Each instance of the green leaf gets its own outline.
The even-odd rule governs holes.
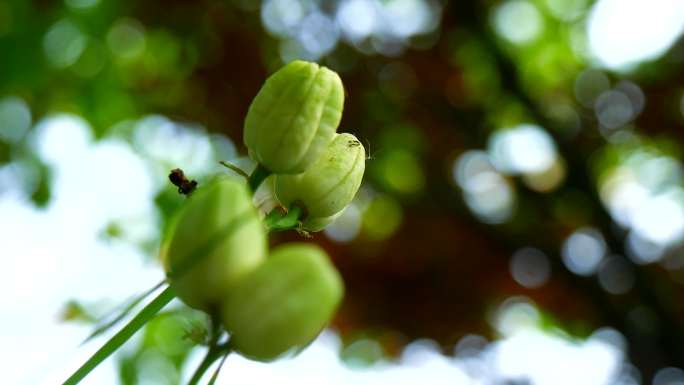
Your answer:
[[[281,213],[279,209],[275,209],[266,217],[264,222],[269,230],[269,232],[276,232],[289,230],[298,228],[301,224],[300,218],[303,214],[302,208],[297,205],[293,205],[287,213]]]
[[[62,384],[64,385],[76,385],[89,373],[121,346],[160,311],[166,305],[175,297],[175,293],[171,287],[167,287],[155,298],[147,305],[122,329],[108,341],[96,352],[75,372]]]
[[[60,318],[61,321],[84,321],[90,323],[96,322],[96,320],[86,309],[83,305],[75,300],[70,300],[64,307],[61,313]]]

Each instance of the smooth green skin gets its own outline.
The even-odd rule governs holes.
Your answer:
[[[302,223],[302,228],[307,231],[312,232],[318,232],[323,230],[330,224],[336,220],[342,213],[341,211],[331,216],[320,218],[311,218],[305,219]]]
[[[200,187],[188,198],[179,214],[174,220],[174,226],[162,247],[162,255],[166,272],[172,286],[181,300],[190,306],[211,313],[216,312],[223,299],[223,295],[238,279],[252,271],[265,260],[267,249],[267,235],[256,209],[252,203],[251,194],[244,182],[224,177],[219,177]],[[207,253],[197,253],[206,247]],[[187,261],[188,257],[198,259],[195,261]]]
[[[322,154],[335,133],[341,118],[344,101],[344,90],[342,82],[337,73],[314,63],[302,61],[292,61],[268,78],[250,105],[245,121],[244,130],[244,142],[251,158],[272,172],[278,174],[296,174],[304,171]]]
[[[352,133],[337,134],[328,147],[326,152],[306,171],[300,174],[292,175],[276,175],[274,183],[275,193],[282,205],[289,207],[293,204],[302,204],[307,212],[304,221],[304,229],[308,225],[312,227],[320,227],[321,219],[333,216],[343,210],[352,200],[360,186],[365,169],[365,149]],[[329,223],[335,218],[330,218]]]
[[[274,360],[286,352],[303,348],[311,342],[329,322],[343,297],[344,291],[342,279],[324,251],[316,245],[301,243],[291,243],[276,248],[264,264],[245,278],[227,294],[222,309],[222,317],[225,328],[231,333],[231,343],[241,354],[254,360],[265,361]]]

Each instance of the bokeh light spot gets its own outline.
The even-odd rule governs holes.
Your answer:
[[[536,39],[542,31],[543,27],[543,18],[536,6],[530,2],[525,0],[510,0],[495,8],[493,19],[494,26],[498,34],[510,42],[518,44],[522,44],[530,42]]]
[[[99,0],[65,0],[65,4],[69,7],[76,10],[83,10],[94,7],[101,1]]]
[[[339,38],[339,30],[333,19],[320,12],[313,12],[304,18],[300,25],[300,30],[298,36],[300,42],[302,46],[312,57],[317,58],[330,52],[336,45]]]
[[[522,330],[529,329],[534,329],[538,324],[541,318],[538,310],[527,297],[512,297],[503,302],[496,311],[494,322],[495,329],[504,336],[510,336]]]
[[[330,224],[326,227],[324,231],[327,237],[338,242],[349,242],[356,238],[360,231],[361,227],[361,213],[358,207],[353,203],[346,207],[340,215]]]
[[[488,344],[488,340],[484,337],[480,335],[472,334],[467,334],[459,340],[454,349],[455,356],[460,357],[471,357],[475,356],[484,350]]]
[[[382,172],[383,179],[392,189],[402,193],[409,194],[417,193],[423,189],[425,183],[425,179],[422,168],[417,157],[413,153],[403,150],[396,150],[386,153],[381,162]]]
[[[378,241],[383,240],[388,238],[396,232],[402,223],[403,215],[402,207],[395,199],[388,195],[378,195],[369,202],[363,214],[363,232],[369,239]]]
[[[524,287],[529,288],[537,288],[542,286],[547,282],[550,277],[551,271],[550,263],[547,256],[539,250],[534,248],[524,248],[515,252],[512,257],[510,263],[510,270],[514,280]]]
[[[63,114],[46,118],[39,122],[34,129],[32,137],[36,152],[43,161],[55,164],[70,164],[79,161],[83,152],[87,149],[91,142],[93,134],[91,128],[85,120],[76,116]]]
[[[598,277],[599,283],[604,290],[612,294],[618,295],[627,293],[633,286],[635,279],[633,270],[629,263],[624,258],[617,256],[611,256],[604,261],[601,265],[598,272]]]
[[[606,244],[604,238],[598,230],[591,228],[581,228],[574,232],[564,241],[561,251],[563,262],[569,270],[576,274],[586,276],[593,274],[598,268],[606,253]]]
[[[626,239],[626,248],[628,257],[634,262],[638,264],[647,264],[659,261],[664,255],[666,251],[664,245],[660,244],[648,239],[646,239],[637,232],[630,232]]]
[[[304,17],[304,9],[299,0],[268,0],[263,5],[261,11],[261,18],[264,25],[268,31],[278,36],[285,37],[293,33],[296,27]]]
[[[595,110],[597,118],[601,125],[609,129],[613,129],[621,127],[631,121],[636,114],[636,112],[628,96],[619,91],[613,90],[605,91],[596,99],[595,106]]]
[[[684,385],[684,370],[679,368],[671,367],[666,367],[658,370],[654,376],[652,384],[655,385]]]
[[[610,80],[602,71],[594,69],[587,69],[580,73],[575,80],[574,89],[575,97],[584,107],[591,108],[594,106],[596,100],[601,94],[609,89],[610,85]]]
[[[614,164],[605,171],[600,183],[600,193],[603,203],[609,210],[614,220],[631,231],[627,239],[628,256],[638,263],[649,263],[659,260],[663,255],[665,250],[681,243],[684,238],[684,189],[681,185],[683,172],[681,162],[654,146],[632,148],[628,143],[625,148],[616,147],[612,153],[614,158],[604,157]]]
[[[486,152],[478,150],[470,150],[463,153],[454,164],[453,171],[453,175],[454,179],[461,188],[465,190],[469,190],[475,187],[473,183],[473,178],[482,173],[497,173],[490,161]]]
[[[352,368],[362,368],[370,366],[380,360],[383,356],[383,350],[381,345],[377,341],[370,339],[363,338],[355,341],[345,347],[341,354],[341,358],[345,364]]]
[[[536,173],[528,173],[523,175],[523,180],[526,186],[533,190],[540,192],[550,192],[558,188],[564,180],[566,175],[566,168],[563,162],[558,157],[552,165],[546,170]]]
[[[203,130],[199,127],[195,127],[175,122],[163,116],[157,115],[145,116],[136,122],[132,138],[132,144],[137,151],[152,161],[152,166],[154,173],[155,181],[160,185],[167,183],[169,170],[182,165],[184,170],[188,175],[201,176],[213,168],[220,167],[216,161],[225,159],[216,159],[214,151],[215,146]],[[173,147],[173,151],[168,150]]]
[[[86,38],[75,24],[68,20],[64,19],[57,22],[48,30],[43,40],[43,46],[44,52],[49,62],[55,67],[60,68],[64,68],[73,64],[77,61],[84,49],[86,44]]]
[[[411,45],[429,47],[435,43],[435,38],[429,39],[430,33],[439,26],[442,5],[438,2],[427,0],[344,0],[328,4],[317,1],[291,0],[263,0],[261,11],[261,18],[266,30],[280,38],[280,56],[285,62],[297,58],[316,60],[331,52],[337,45],[338,39],[343,38],[359,51],[365,54],[380,53],[387,56],[395,56],[401,54],[405,48]],[[414,37],[424,38],[421,40],[408,40]]]
[[[646,99],[644,94],[641,88],[636,83],[626,80],[621,80],[615,87],[616,90],[623,93],[630,99],[633,110],[635,116],[641,113],[645,105]]]
[[[376,27],[377,16],[375,14],[375,9],[371,0],[349,0],[341,3],[337,12],[337,20],[341,27],[346,37],[353,41],[359,41],[364,39],[373,33]]]
[[[545,0],[546,6],[552,15],[560,20],[568,22],[573,21],[582,16],[589,4],[589,0]]]
[[[36,189],[38,185],[40,177],[39,171],[35,163],[23,161],[14,161],[0,166],[0,197],[4,194],[10,194],[21,199],[31,195]]]
[[[662,55],[676,40],[680,35],[684,26],[684,2],[676,0],[652,0],[648,1],[630,0],[599,0],[592,7],[587,24],[590,47],[593,54],[599,62],[608,68],[616,70],[629,70],[641,61],[654,59]]]
[[[515,203],[515,194],[510,182],[498,173],[482,173],[473,178],[468,190],[465,191],[465,202],[469,207],[483,222],[493,224],[502,223],[508,220],[512,215]]]
[[[454,179],[463,191],[465,202],[474,214],[484,222],[492,224],[503,223],[511,217],[515,203],[515,194],[510,182],[495,170],[486,152],[478,150],[471,150],[463,153],[455,162],[452,171]]]
[[[488,152],[491,160],[495,167],[502,172],[511,174],[526,173],[538,173],[549,169],[553,164],[556,158],[555,144],[549,135],[539,126],[528,124],[524,124],[511,128],[498,131],[491,136],[488,145]]]
[[[596,330],[591,334],[590,339],[595,341],[599,341],[607,343],[613,346],[617,349],[621,351],[625,351],[628,347],[628,342],[624,335],[617,330],[613,328],[609,327],[603,327]]]
[[[386,19],[392,22],[387,25],[393,35],[402,38],[406,38],[421,32],[425,32],[431,30],[434,26],[433,19],[430,8],[424,0],[391,0],[381,2]]]
[[[108,54],[104,45],[104,44],[97,40],[93,39],[88,39],[84,50],[78,60],[74,64],[71,69],[78,75],[85,78],[94,76],[102,70],[108,58]]]
[[[30,127],[31,123],[31,113],[27,104],[21,99],[17,97],[6,97],[0,101],[0,140],[13,144],[17,143],[23,138]]]
[[[142,54],[145,48],[145,33],[142,24],[136,20],[125,18],[115,22],[107,34],[107,43],[112,52],[121,59],[128,60],[133,59]]]
[[[679,188],[675,190],[666,192],[653,196],[637,209],[632,220],[632,227],[640,236],[657,244],[673,244],[681,240],[684,235],[684,189]]]

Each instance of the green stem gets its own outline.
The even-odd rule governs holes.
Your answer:
[[[219,161],[220,164],[229,169],[248,180],[249,180],[249,175],[243,171],[243,170],[236,166],[228,162],[224,161]]]
[[[62,384],[65,385],[74,385],[79,383],[83,378],[121,346],[160,311],[166,305],[175,297],[175,293],[171,287],[167,287],[155,298],[147,305],[122,329],[109,340],[96,352],[75,372]]]
[[[211,347],[198,367],[194,373],[192,377],[188,383],[188,385],[197,385],[201,379],[203,375],[213,363],[217,359],[222,355],[219,352],[212,347]]]
[[[249,186],[253,193],[255,192],[265,179],[270,175],[271,175],[271,171],[267,169],[262,165],[258,164],[256,168],[249,177]]]
[[[204,374],[215,361],[223,356],[224,357],[230,353],[232,349],[230,343],[221,345],[217,345],[216,343],[212,343],[204,358],[196,370],[187,385],[197,385],[201,379]],[[216,372],[213,376],[217,376]]]
[[[213,374],[208,384],[209,385],[213,385],[215,384],[221,369],[223,366],[230,352],[228,351],[223,354],[223,355],[219,364]]]

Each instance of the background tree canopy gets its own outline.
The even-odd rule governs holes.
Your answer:
[[[595,384],[684,383],[684,277],[684,190],[681,158],[684,123],[684,3],[676,0],[490,0],[468,1],[410,0],[204,0],[198,1],[0,0],[0,204],[3,271],[0,275],[0,317],[3,321],[1,358],[9,367],[6,383],[56,383],[100,342],[75,348],[113,308],[162,279],[156,255],[167,220],[183,199],[167,181],[168,170],[178,167],[200,182],[216,172],[230,172],[217,162],[230,161],[249,170],[251,166],[241,139],[246,109],[268,75],[296,57],[318,62],[339,72],[347,92],[341,130],[357,135],[369,155],[363,189],[339,219],[313,239],[330,253],[345,279],[346,297],[331,329],[299,358],[267,367],[234,358],[228,365],[218,383],[310,382],[383,383],[420,380],[435,383]],[[147,326],[143,333],[90,379],[93,383],[178,384],[197,360],[195,345],[203,339],[205,319],[177,302]],[[275,243],[299,239],[296,232],[277,235]],[[267,205],[267,193],[256,198]]]

